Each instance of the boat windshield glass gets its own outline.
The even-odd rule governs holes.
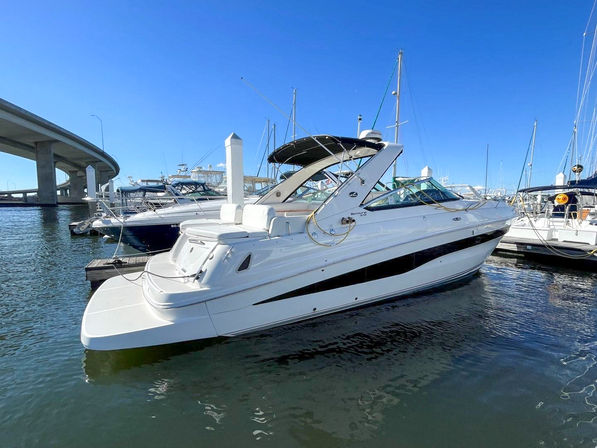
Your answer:
[[[184,196],[191,198],[214,196],[224,196],[220,193],[219,193],[212,189],[203,182],[191,181],[187,181],[183,182],[176,182],[172,183],[172,186],[176,191]]]
[[[291,195],[287,198],[285,202],[323,202],[344,182],[352,175],[353,171],[348,167],[346,161],[342,164],[337,164],[322,170],[315,174],[305,182]]]
[[[371,211],[421,205],[429,205],[442,202],[453,201],[461,199],[459,196],[447,190],[433,179],[428,177],[423,179],[413,179],[408,182],[403,182],[399,184],[397,189],[391,191],[368,202],[364,207]]]

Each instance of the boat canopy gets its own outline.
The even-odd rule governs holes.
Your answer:
[[[550,185],[533,187],[522,189],[521,188],[520,192],[525,193],[530,193],[542,191],[557,190],[567,190],[576,188],[585,189],[597,189],[597,172],[591,176],[585,179],[577,180],[579,181],[574,180],[562,185]]]
[[[206,184],[204,181],[190,180],[176,180],[171,183],[171,185],[175,187],[180,186],[202,186]]]
[[[142,192],[140,193],[157,192],[162,192],[166,191],[166,184],[156,184],[154,185],[143,185],[127,186],[119,187],[117,190],[118,192],[128,194]]]
[[[322,172],[318,172],[311,177],[310,180],[315,182],[325,180],[329,178]],[[288,171],[283,173],[279,176],[280,180],[285,180],[289,178],[297,172],[298,171]]]
[[[182,194],[183,196],[194,197],[222,196],[225,196],[217,192],[209,187],[204,181],[188,180],[179,180],[172,182],[171,187],[174,187],[172,192],[176,195]]]
[[[328,135],[319,135],[298,139],[281,146],[269,155],[268,159],[268,163],[290,164],[304,167],[327,157],[331,154],[339,154],[360,147],[366,147],[380,151],[385,145],[380,142],[374,142],[362,139],[346,137],[340,137]]]

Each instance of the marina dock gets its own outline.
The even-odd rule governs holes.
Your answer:
[[[91,284],[92,289],[96,288],[107,279],[118,275],[138,272],[142,272],[151,255],[134,255],[132,256],[125,256],[117,258],[112,258],[96,259],[87,264],[85,268],[85,274],[86,278]]]
[[[561,253],[572,257],[576,257],[574,261],[578,261],[578,257],[586,256],[581,260],[588,263],[593,263],[597,262],[597,255],[590,255],[591,252],[597,250],[597,246],[582,243],[558,241],[550,241],[548,246],[539,242],[535,239],[513,238],[504,236],[496,248],[496,252],[508,252],[521,255],[527,255],[547,257],[562,257]]]

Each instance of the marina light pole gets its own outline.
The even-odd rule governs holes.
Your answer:
[[[98,119],[100,123],[101,135],[102,147],[102,151],[104,151],[105,153],[104,142],[103,123],[102,119],[98,116],[95,114],[91,114],[89,115]]]
[[[357,138],[359,138],[360,134],[361,124],[362,120],[362,116],[360,113],[357,118]]]

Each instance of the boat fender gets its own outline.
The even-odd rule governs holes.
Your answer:
[[[567,203],[568,203],[569,199],[568,195],[564,193],[559,193],[555,198],[555,203],[560,204],[558,205],[563,205]]]

